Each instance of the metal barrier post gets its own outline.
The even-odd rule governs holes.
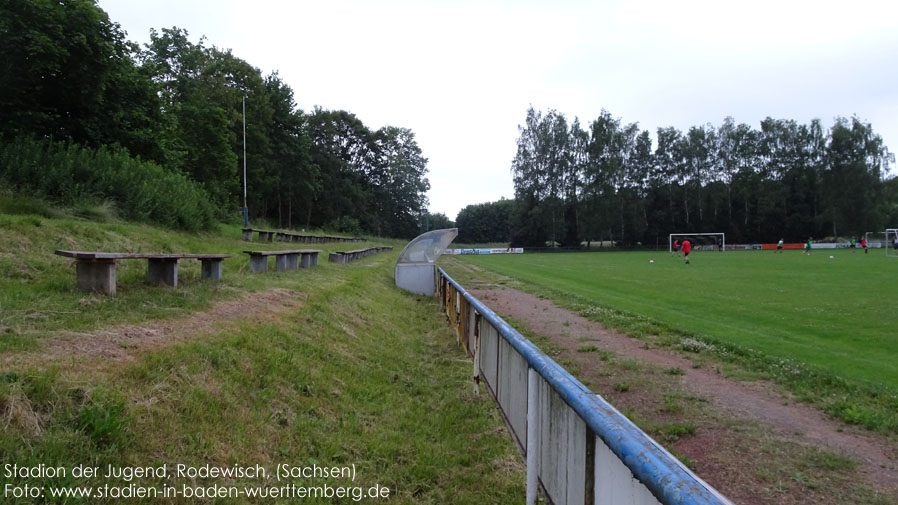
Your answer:
[[[538,434],[539,430],[538,419],[538,410],[539,406],[538,395],[538,385],[539,373],[533,368],[528,366],[528,382],[526,452],[526,505],[535,505],[539,486],[539,451]]]
[[[474,342],[473,374],[474,382],[474,394],[479,396],[480,368],[480,327],[482,319],[480,313],[475,311],[473,334]]]

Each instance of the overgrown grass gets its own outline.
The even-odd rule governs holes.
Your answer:
[[[893,258],[885,258],[881,251],[861,252],[837,251],[814,251],[810,258],[797,252],[782,255],[766,252],[700,253],[686,267],[680,257],[671,257],[666,253],[593,253],[478,256],[446,259],[447,264],[471,264],[508,277],[520,287],[540,294],[597,321],[643,339],[729,362],[787,385],[801,400],[811,402],[842,421],[898,434],[898,340],[894,334],[894,309],[891,294],[898,279]]]
[[[79,207],[84,200],[103,202],[112,201],[125,218],[141,222],[151,222],[173,228],[188,230],[207,230],[213,227],[216,210],[204,188],[181,173],[173,172],[153,163],[132,158],[125,149],[106,148],[92,149],[69,142],[62,142],[45,139],[20,138],[0,144],[0,180],[11,186],[30,193],[40,195],[62,205]]]
[[[171,232],[152,227],[119,222],[99,223],[76,219],[49,219],[33,215],[0,215],[0,336],[0,351],[15,348],[33,347],[48,331],[65,330],[82,331],[110,324],[137,323],[149,319],[168,318],[206,308],[216,300],[236,296],[241,292],[290,285],[290,277],[283,275],[251,275],[248,271],[248,256],[241,251],[298,248],[322,249],[317,269],[302,269],[299,274],[315,282],[323,281],[334,266],[327,262],[327,252],[346,249],[347,243],[306,244],[242,242],[240,227],[235,225],[220,225],[216,231],[200,233]],[[121,252],[197,253],[228,253],[234,256],[224,261],[222,283],[208,283],[200,280],[200,262],[193,260],[179,261],[179,285],[177,289],[164,289],[146,285],[146,260],[120,260],[116,267],[118,296],[104,296],[76,291],[74,266],[71,260],[54,254],[56,249]],[[400,245],[397,241],[371,239],[371,244]]]
[[[316,268],[280,274],[249,275],[242,250],[261,246],[239,241],[239,229],[224,227],[219,234],[188,235],[123,224],[94,225],[72,220],[57,221],[31,216],[0,216],[1,256],[19,266],[1,271],[0,301],[5,333],[2,353],[10,356],[25,348],[38,348],[58,330],[88,330],[201,311],[217,300],[276,286],[307,294],[299,310],[247,321],[234,320],[210,335],[143,354],[136,361],[92,368],[0,369],[0,411],[8,426],[0,434],[0,460],[25,465],[157,466],[162,464],[261,465],[273,470],[275,464],[338,466],[356,464],[358,481],[304,479],[296,485],[381,485],[390,488],[390,503],[510,503],[523,501],[523,466],[491,399],[471,395],[470,370],[434,299],[417,297],[395,289],[391,271],[397,253],[375,255],[345,266],[323,262]],[[116,297],[85,295],[74,290],[74,275],[64,259],[51,254],[60,244],[72,249],[234,252],[239,256],[225,262],[224,282],[218,286],[200,282],[198,270],[185,269],[177,289],[143,286],[143,261],[123,262]],[[104,485],[109,479],[75,479],[68,477],[30,483],[46,485]],[[159,486],[186,482],[148,479],[140,483]],[[214,503],[245,503],[245,499],[216,499]],[[198,484],[243,484],[219,479]],[[321,499],[311,503],[351,503]],[[155,503],[159,501],[134,499],[133,503]],[[112,498],[89,503],[117,503]],[[340,249],[340,244],[315,248]],[[19,503],[45,503],[24,499]]]

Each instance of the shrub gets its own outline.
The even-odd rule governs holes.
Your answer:
[[[339,218],[330,222],[326,227],[332,230],[336,230],[337,232],[357,235],[361,234],[361,226],[358,220],[349,216],[340,216]]]
[[[108,148],[92,149],[68,142],[20,138],[0,146],[0,179],[15,188],[24,189],[63,205],[83,205],[83,200],[104,202],[105,210],[116,209],[123,218],[141,222],[153,222],[163,226],[191,231],[211,228],[214,221],[215,211],[208,194],[200,185],[183,174],[168,170],[156,164],[133,158],[123,149]]]

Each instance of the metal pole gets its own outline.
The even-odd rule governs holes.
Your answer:
[[[538,438],[538,433],[539,429],[538,420],[538,381],[539,375],[534,368],[528,366],[528,391],[526,441],[527,439],[526,454],[526,505],[535,505],[538,492],[539,459]]]
[[[474,315],[472,336],[474,343],[473,373],[474,385],[474,389],[473,391],[474,395],[479,395],[480,367],[480,332],[481,316],[473,307],[469,309]]]
[[[247,162],[246,157],[246,135],[245,100],[245,94],[243,100],[243,168],[244,190],[244,205],[243,209],[244,225],[247,228],[249,224],[248,216],[247,193],[247,185],[246,166]]]

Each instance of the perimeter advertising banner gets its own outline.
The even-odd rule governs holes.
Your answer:
[[[451,254],[455,255],[460,254],[511,254],[524,253],[523,248],[495,248],[491,249],[448,249],[444,250],[443,254]]]

